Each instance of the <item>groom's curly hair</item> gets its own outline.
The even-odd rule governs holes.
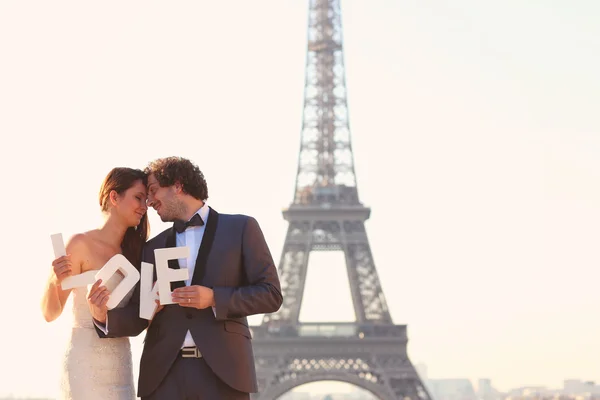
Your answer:
[[[203,174],[197,166],[189,160],[181,157],[167,157],[165,158],[160,158],[150,162],[144,171],[148,175],[153,174],[156,178],[161,187],[166,187],[171,186],[178,182],[182,185],[182,190],[186,193],[197,199],[204,201],[208,200],[208,190],[206,181]]]

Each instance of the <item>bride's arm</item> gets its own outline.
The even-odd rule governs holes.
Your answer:
[[[53,268],[46,284],[41,303],[42,314],[47,322],[51,322],[61,315],[71,290],[62,290],[61,284],[66,277],[73,275],[81,274],[81,265],[85,248],[83,235],[79,234],[72,237],[66,247],[67,255],[55,259],[52,264]]]

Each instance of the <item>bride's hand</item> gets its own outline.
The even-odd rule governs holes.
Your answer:
[[[89,292],[87,297],[88,301],[89,308],[93,318],[97,321],[101,323],[106,323],[107,310],[108,310],[106,305],[109,299],[110,291],[104,286],[100,286],[102,280],[100,279],[94,283]]]
[[[153,321],[156,316],[164,307],[164,305],[161,305],[159,299],[156,299],[155,302],[157,305],[157,307],[152,318],[149,322],[149,326],[151,325]]]
[[[153,316],[153,319],[164,307],[165,306],[161,304],[159,299],[156,299],[155,302],[157,305],[157,307]]]
[[[54,279],[57,284],[60,285],[64,279],[72,275],[72,267],[71,256],[70,254],[62,256],[55,259],[52,263],[54,275]]]

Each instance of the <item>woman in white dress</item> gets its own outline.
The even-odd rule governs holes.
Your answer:
[[[116,254],[123,254],[133,265],[140,266],[142,247],[148,236],[146,175],[140,170],[128,168],[114,168],[106,177],[101,187],[99,195],[100,208],[107,218],[101,228],[74,235],[67,243],[66,248],[67,255],[54,260],[52,264],[53,268],[42,301],[42,312],[47,322],[53,321],[61,315],[71,290],[61,290],[61,282],[69,276],[95,270],[100,270],[106,262]],[[63,361],[60,393],[61,399],[76,400],[131,400],[136,398],[133,377],[130,343],[128,338],[110,338],[100,339],[96,333],[87,302],[87,287],[73,289],[73,325]],[[122,278],[117,277],[104,283],[110,291],[116,286]],[[133,290],[123,300],[118,307],[124,306],[129,300]]]

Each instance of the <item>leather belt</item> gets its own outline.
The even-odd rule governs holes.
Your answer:
[[[180,354],[182,358],[200,358],[203,356],[200,352],[197,347],[184,347],[180,350]]]

